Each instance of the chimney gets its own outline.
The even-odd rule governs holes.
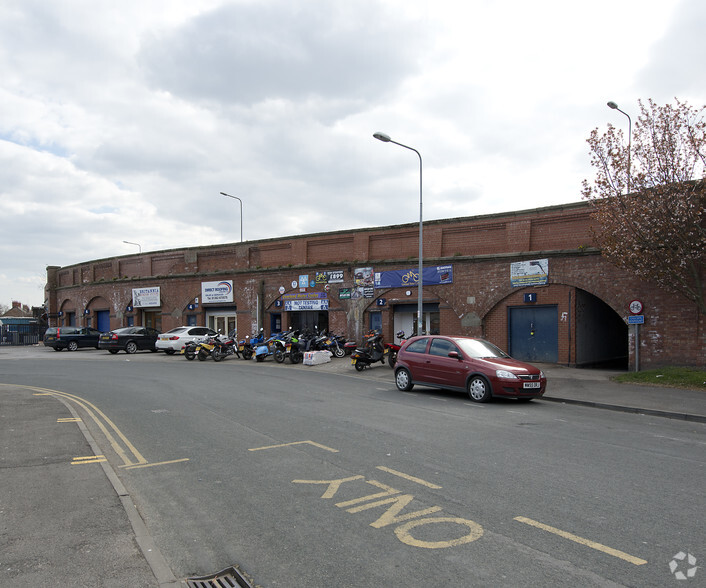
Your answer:
[[[21,302],[17,301],[12,301],[12,308],[20,308],[21,310]]]

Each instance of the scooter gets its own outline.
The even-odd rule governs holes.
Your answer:
[[[367,368],[373,363],[379,361],[384,364],[385,358],[389,352],[389,348],[384,345],[382,335],[378,333],[374,333],[367,336],[364,346],[356,349],[351,355],[352,363],[357,371],[362,371]]]
[[[255,357],[257,362],[262,362],[269,356],[274,356],[276,350],[278,350],[279,346],[284,344],[278,340],[276,336],[273,336],[268,339],[256,347],[255,352]]]

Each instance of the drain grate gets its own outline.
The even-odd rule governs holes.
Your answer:
[[[234,567],[229,567],[215,574],[207,576],[189,578],[186,580],[188,588],[253,588],[253,585],[245,578],[243,574]]]

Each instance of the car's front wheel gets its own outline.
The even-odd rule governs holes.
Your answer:
[[[136,342],[132,341],[129,341],[126,345],[125,350],[127,354],[135,354],[137,351],[137,346]]]
[[[469,398],[473,401],[481,403],[489,400],[491,396],[491,388],[489,383],[483,376],[476,375],[469,380],[467,388]]]
[[[411,373],[405,368],[401,368],[396,371],[395,376],[395,381],[397,388],[401,391],[408,391],[412,389],[414,385],[412,382]]]

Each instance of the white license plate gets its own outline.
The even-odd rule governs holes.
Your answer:
[[[539,382],[526,382],[522,385],[524,389],[537,389],[541,387],[541,383]]]

